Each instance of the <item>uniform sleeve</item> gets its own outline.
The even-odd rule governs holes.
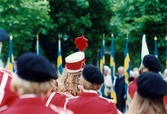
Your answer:
[[[116,107],[114,103],[110,103],[109,107],[108,105],[108,109],[106,113],[107,114],[120,114],[117,112],[119,112]]]

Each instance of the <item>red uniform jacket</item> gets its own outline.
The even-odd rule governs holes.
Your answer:
[[[137,88],[137,79],[139,78],[135,78],[134,81],[131,82],[128,86],[128,92],[131,98],[132,100],[134,96],[134,94],[137,90],[138,86]]]
[[[46,102],[46,106],[49,106],[47,105],[52,104],[58,106],[63,107],[66,100],[66,96],[62,93],[58,92],[52,92],[50,96],[43,100]]]
[[[13,77],[12,72],[8,71],[7,69],[1,68],[0,69],[0,107],[2,107],[6,105],[9,106],[18,98],[18,95],[14,92],[11,91],[10,86],[10,82],[12,78]]]
[[[67,100],[64,106],[64,109],[68,108],[69,109],[75,113],[73,114],[118,114],[117,108],[116,108],[115,104],[111,100],[104,98],[100,97],[97,93],[98,92],[91,90],[93,91],[87,91],[81,92],[79,96],[77,97],[67,99]]]
[[[9,107],[5,110],[1,112],[0,113],[3,114],[57,114],[61,112],[61,110],[60,109],[56,109],[56,110],[49,108],[51,107],[46,107],[44,102],[41,100],[42,99],[34,95],[30,95],[30,94],[28,95],[24,95],[22,96],[18,99]],[[64,112],[63,109],[62,112]],[[65,112],[64,114],[66,114]]]

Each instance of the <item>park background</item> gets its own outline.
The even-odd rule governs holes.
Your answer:
[[[36,52],[37,48],[37,34],[39,38],[40,54],[46,56],[50,61],[56,68],[58,53],[58,40],[60,37],[61,43],[61,47],[62,65],[65,66],[65,57],[74,52],[78,51],[74,42],[75,38],[83,34],[88,40],[88,46],[85,50],[86,63],[92,63],[99,66],[101,49],[102,45],[102,40],[105,39],[105,64],[109,65],[110,63],[111,34],[115,35],[114,36],[114,58],[116,67],[124,65],[124,55],[127,35],[128,33],[128,49],[130,60],[130,69],[133,69],[135,67],[139,67],[141,62],[141,53],[142,37],[145,33],[149,53],[154,54],[154,47],[155,45],[154,38],[157,37],[157,43],[158,57],[162,65],[162,68],[165,69],[166,65],[167,55],[166,57],[167,49],[167,42],[166,38],[167,34],[167,0],[0,0],[0,27],[4,28],[13,37],[12,42],[12,52],[14,56],[15,61],[17,60],[18,56],[24,52],[31,51]],[[3,44],[1,55],[2,60],[6,65],[10,46],[9,40],[5,40]]]

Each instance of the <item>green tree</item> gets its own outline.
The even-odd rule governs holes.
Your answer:
[[[167,20],[166,22],[167,16],[167,2],[164,1],[166,0],[147,0],[149,1],[142,0],[138,1],[132,0],[125,1],[121,0],[118,2],[113,2],[112,10],[115,12],[115,17],[114,15],[111,19],[111,26],[112,26],[116,27],[115,32],[118,33],[118,37],[121,38],[127,33],[129,33],[129,52],[131,57],[132,67],[136,67],[135,66],[139,67],[141,60],[140,61],[141,55],[141,39],[143,34],[146,34],[148,46],[151,54],[152,53],[153,55],[154,41],[154,37],[156,36],[158,37],[158,41],[159,57],[163,66],[164,66],[165,61],[165,46],[164,39],[167,33],[166,34],[167,28]],[[118,45],[118,48],[121,48],[120,45]],[[119,50],[115,50],[118,51],[119,53]]]
[[[36,44],[35,46],[36,38],[36,34],[47,34],[48,29],[51,29],[52,27],[52,21],[48,13],[50,10],[48,2],[42,0],[37,2],[36,1],[20,0],[14,0],[10,1],[6,0],[1,0],[0,3],[0,26],[8,31],[13,37],[13,52],[16,59],[17,57],[17,56],[23,52],[28,51],[35,51],[36,49]],[[9,45],[9,41],[5,41],[4,43],[3,41],[3,48],[2,53],[4,61],[6,61],[8,55]]]

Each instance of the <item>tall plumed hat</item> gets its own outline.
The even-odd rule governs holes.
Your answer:
[[[75,42],[76,46],[79,50],[78,52],[73,53],[69,55],[65,58],[66,64],[66,68],[68,72],[76,72],[80,71],[84,68],[85,64],[85,55],[84,51],[86,48],[87,46],[88,48],[88,42],[87,44],[88,39],[84,37],[84,35],[81,36],[76,38],[75,39],[74,44]]]

